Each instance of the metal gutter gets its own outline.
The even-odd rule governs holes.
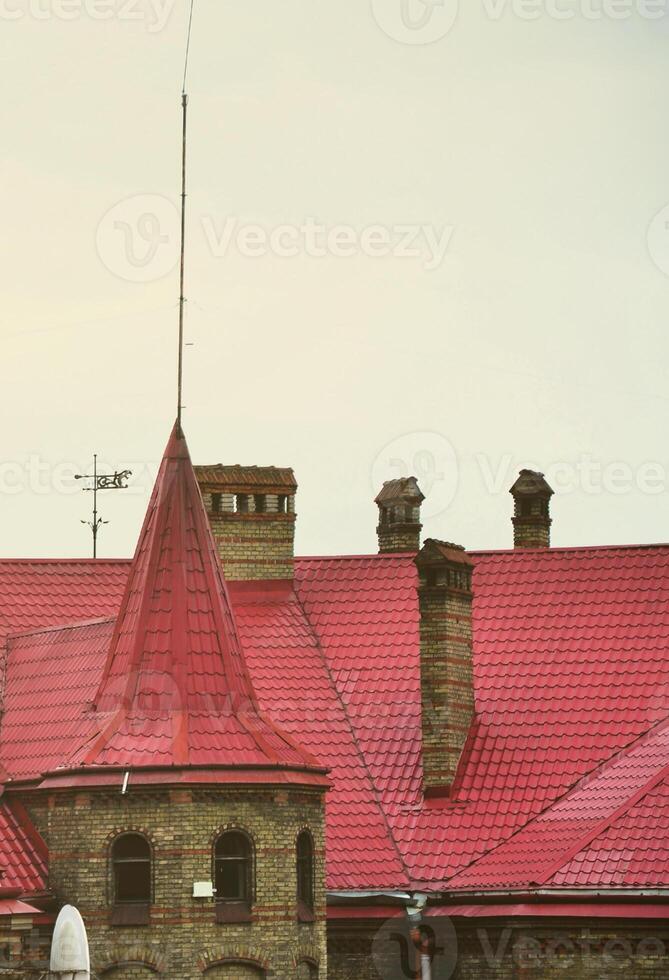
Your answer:
[[[327,901],[331,900],[336,903],[340,902],[345,903],[351,901],[367,901],[371,899],[382,899],[396,901],[403,904],[411,903],[413,899],[411,894],[403,891],[369,890],[362,891],[354,890],[348,891],[345,890],[341,891],[327,891],[326,895]]]
[[[514,899],[544,897],[569,900],[587,898],[602,898],[606,899],[615,898],[625,899],[636,898],[669,898],[669,889],[665,888],[655,889],[572,889],[568,890],[562,889],[539,888],[534,890],[521,889],[474,891],[466,891],[431,893],[431,898],[436,901],[465,901],[471,898],[484,899],[502,898],[506,897]]]

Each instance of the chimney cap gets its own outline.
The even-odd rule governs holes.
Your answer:
[[[545,479],[543,473],[527,469],[521,469],[518,477],[509,491],[513,496],[534,496],[539,495],[548,498],[555,493]]]
[[[425,498],[418,485],[417,479],[413,476],[397,479],[384,482],[381,490],[375,499],[375,503],[380,504],[396,501],[422,503]]]
[[[417,562],[428,561],[426,562],[445,559],[454,564],[459,564],[465,566],[472,566],[473,562],[466,552],[464,546],[435,539],[427,539],[417,557]]]
[[[280,468],[272,466],[262,466],[226,465],[220,464],[193,466],[199,485],[215,492],[221,491],[253,493],[255,491],[294,493],[298,488],[292,468]]]

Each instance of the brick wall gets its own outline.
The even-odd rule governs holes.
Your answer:
[[[417,523],[394,523],[390,525],[377,525],[377,531],[380,554],[391,553],[401,553],[416,552],[420,546],[420,536],[422,525]]]
[[[207,511],[226,579],[230,581],[292,579],[294,574],[294,547],[295,513],[278,514],[234,513],[214,513]]]
[[[521,515],[519,511],[522,501],[516,501],[516,513],[512,519],[514,531],[514,548],[550,548],[550,537],[551,519],[543,513],[534,513]],[[538,509],[543,506],[543,502],[539,500],[531,501],[531,507]]]
[[[321,791],[229,788],[185,791],[131,789],[125,797],[118,791],[60,792],[50,795],[46,807],[37,795],[25,799],[50,849],[50,884],[60,902],[77,905],[87,925],[94,969],[106,977],[148,980],[155,973],[167,980],[192,980],[203,977],[296,977],[303,963],[318,964],[318,978],[326,978],[323,797]],[[255,852],[255,893],[252,924],[217,924],[212,900],[192,899],[192,882],[212,880],[212,848],[218,833],[225,829],[243,829],[253,840]],[[119,832],[135,830],[149,838],[153,849],[153,899],[148,926],[113,926],[110,921],[112,901],[111,842]],[[316,850],[315,923],[297,922],[295,843],[298,832],[306,827],[312,832]]]
[[[481,920],[480,925],[455,926],[455,941],[449,943],[445,956],[433,970],[434,980],[563,980],[658,980],[669,978],[669,926],[661,921],[657,923],[616,921],[605,925],[596,923],[554,922],[537,926],[527,921],[492,925]],[[409,959],[404,945],[402,922],[393,920],[394,940],[378,945],[387,924],[382,921],[363,927],[358,923],[340,923],[330,929],[328,937],[329,980],[393,980],[412,979],[411,973],[405,970]],[[389,958],[384,962],[382,951],[386,949]],[[440,931],[438,925],[435,929],[438,938]]]

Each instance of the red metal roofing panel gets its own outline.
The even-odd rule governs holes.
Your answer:
[[[46,890],[47,875],[46,848],[23,808],[12,805],[3,800],[0,803],[0,896],[4,892],[14,892],[20,894],[40,893]]]
[[[117,613],[127,578],[129,561],[87,560],[24,560],[2,559],[0,563],[0,637],[37,628],[58,626],[111,616]]]
[[[36,915],[42,915],[41,911],[30,905],[22,901],[15,899],[4,899],[0,898],[0,917],[23,915],[31,916]]]
[[[167,445],[135,553],[101,681],[94,698],[93,739],[66,759],[68,767],[120,765],[132,767],[171,766],[243,766],[318,768],[317,761],[279,731],[270,719],[261,715],[241,647],[223,573],[183,433],[177,423]]]
[[[329,888],[344,888],[364,881],[371,889],[406,885],[407,878],[374,787],[373,780],[352,729],[345,703],[338,693],[324,657],[302,606],[295,596],[273,598],[260,592],[257,598],[245,587],[232,589],[238,625],[246,657],[261,704],[283,730],[291,734],[328,767],[333,785],[326,799],[326,833]]]

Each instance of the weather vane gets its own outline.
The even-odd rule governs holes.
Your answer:
[[[97,495],[99,490],[118,490],[127,489],[127,481],[133,472],[129,470],[118,471],[111,474],[97,474],[97,454],[93,455],[93,474],[75,474],[75,480],[91,480],[93,485],[84,487],[84,491],[93,491],[93,514],[92,521],[81,520],[81,523],[89,526],[92,530],[93,542],[93,559],[97,558],[97,536],[100,525],[110,523],[98,517],[97,502]]]

